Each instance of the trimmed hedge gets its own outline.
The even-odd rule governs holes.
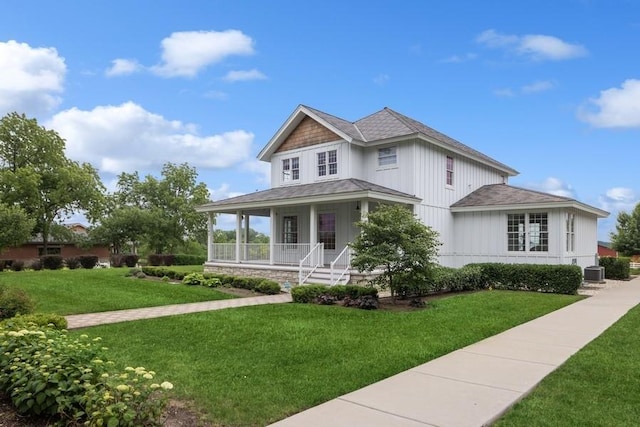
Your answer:
[[[206,261],[206,256],[193,255],[187,254],[175,254],[174,259],[176,265],[203,265]]]
[[[148,254],[147,259],[148,263],[152,266],[168,266],[175,265],[175,254]]]
[[[65,263],[67,267],[68,268],[73,270],[74,269],[78,269],[80,266],[80,261],[78,257],[70,257],[65,259]]]
[[[506,290],[522,290],[566,294],[575,294],[583,280],[581,267],[574,265],[558,265],[514,264],[485,263],[481,264],[470,264],[464,267],[476,266],[482,269],[482,283],[487,287]]]
[[[353,285],[337,285],[333,286],[317,285],[310,285],[296,286],[291,289],[292,300],[296,303],[317,303],[325,305],[331,301],[348,299],[354,301],[373,298],[377,300],[378,296],[378,292],[376,288]]]
[[[603,257],[599,259],[599,265],[605,268],[605,279],[626,280],[630,278],[630,258],[626,257]]]
[[[84,269],[91,269],[95,267],[98,263],[99,259],[99,257],[95,255],[81,255],[79,258],[80,263]]]
[[[63,266],[63,258],[59,255],[48,255],[40,257],[44,269],[53,270],[61,269]]]

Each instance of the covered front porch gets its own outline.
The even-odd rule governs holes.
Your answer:
[[[349,179],[312,184],[281,187],[211,203],[198,208],[208,215],[208,237],[206,271],[225,271],[242,270],[246,275],[247,271],[273,278],[272,272],[277,272],[277,279],[300,284],[307,282],[332,284],[348,282],[350,277],[350,253],[348,245],[359,232],[356,222],[366,218],[367,212],[380,203],[401,203],[413,205],[416,199],[412,196],[359,180]],[[235,241],[231,243],[219,243],[214,240],[216,215],[232,215],[235,220]],[[258,218],[269,218],[269,243],[253,243],[248,241],[252,220]]]

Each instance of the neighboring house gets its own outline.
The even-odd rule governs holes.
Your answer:
[[[294,282],[318,281],[343,282],[352,279],[355,272],[349,269],[348,245],[360,231],[354,224],[381,203],[399,203],[409,206],[422,222],[439,232],[441,243],[439,263],[456,268],[472,262],[534,263],[593,265],[597,252],[597,219],[607,217],[608,213],[572,199],[509,186],[508,178],[517,175],[517,171],[415,120],[386,108],[352,123],[306,106],[300,105],[259,153],[258,158],[271,164],[271,189],[205,204],[197,209],[209,214],[209,236],[207,269],[249,275],[261,275]],[[222,213],[236,215],[236,244],[213,244],[213,215]],[[246,244],[243,237],[252,217],[270,218],[270,243],[264,245]]]
[[[611,243],[607,242],[598,241],[598,256],[601,257],[618,257],[618,252],[614,249],[612,248]]]
[[[45,254],[43,243],[42,235],[37,235],[29,241],[19,246],[7,248],[0,253],[0,260],[19,260],[27,262],[33,261],[44,255],[59,255],[64,258],[75,257],[82,255],[98,255],[100,262],[109,262],[110,256],[110,252],[108,246],[94,246],[90,248],[80,248],[73,242],[60,241],[52,238],[48,241],[47,250]],[[87,230],[85,226],[78,223],[66,225],[72,232],[81,235],[87,235]]]

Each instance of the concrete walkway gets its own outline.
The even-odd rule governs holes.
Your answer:
[[[607,287],[597,292],[591,297],[404,372],[297,414],[271,425],[279,427],[312,427],[316,426],[347,427],[361,426],[380,427],[453,426],[457,427],[489,425],[534,388],[540,381],[588,343],[599,335],[640,302],[640,277],[629,282],[609,282]]]
[[[99,325],[128,321],[153,318],[215,310],[248,306],[291,302],[291,295],[283,293],[276,295],[249,297],[193,303],[178,304],[154,307],[123,310],[65,316],[68,323],[68,329],[74,329]]]

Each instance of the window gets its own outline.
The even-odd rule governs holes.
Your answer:
[[[324,243],[324,248],[328,250],[336,250],[336,217],[335,213],[322,213],[318,215],[318,243]]]
[[[298,231],[297,216],[283,216],[283,237],[282,242],[286,244],[298,244]]]
[[[446,184],[450,186],[454,185],[453,184],[454,166],[454,161],[453,157],[447,156],[446,159]]]
[[[299,180],[299,157],[292,157],[294,158],[286,159],[282,159],[282,171],[283,175],[282,178],[283,182],[288,182],[294,180]]]
[[[508,214],[508,251],[525,251],[525,214]]]
[[[329,150],[331,151],[317,153],[318,167],[318,176],[337,175],[338,170],[337,159],[337,150]]]
[[[509,214],[507,220],[507,239],[508,251],[516,251],[547,252],[549,244],[548,237],[548,217],[547,213],[531,213],[529,214]]]
[[[575,248],[575,242],[574,213],[568,213],[566,219],[566,252],[574,252]]]
[[[378,149],[378,167],[386,166],[395,165],[397,164],[397,160],[396,147],[395,146],[391,147],[382,148]]]
[[[44,247],[38,247],[38,256],[53,255],[61,255],[61,247],[59,246],[48,246],[45,254]]]

